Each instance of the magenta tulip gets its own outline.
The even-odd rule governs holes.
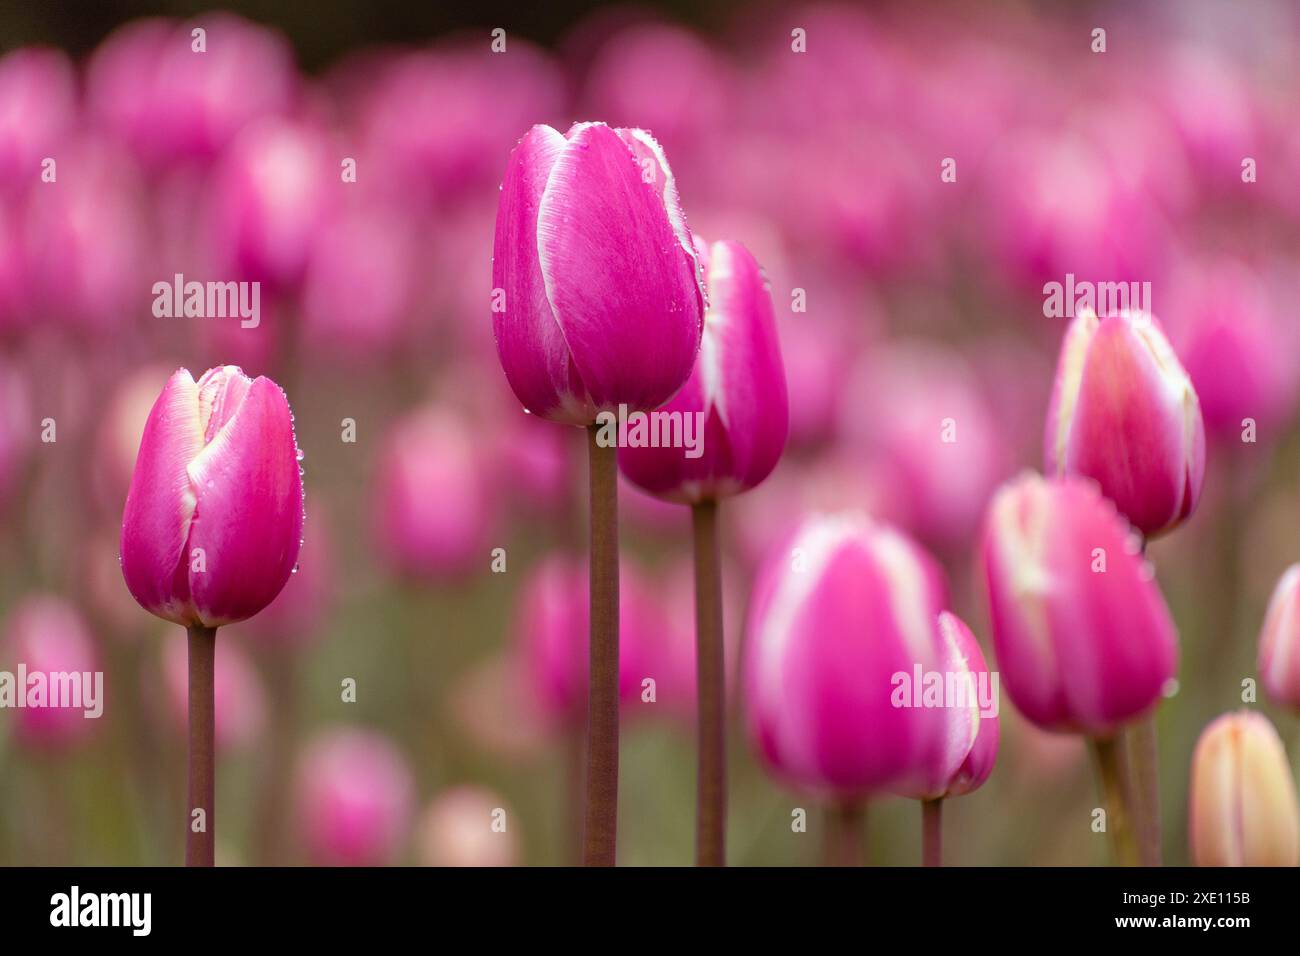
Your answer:
[[[1142,312],[1123,312],[1100,319],[1090,310],[1083,310],[1069,325],[1061,349],[1045,435],[1045,452],[1048,475],[1077,474],[1095,479],[1133,525],[1149,537],[1168,531],[1186,519],[1194,510],[1201,491],[1205,467],[1205,435],[1197,393],[1155,318]]]
[[[0,58],[0,167],[0,196],[19,194],[41,181],[43,160],[53,157],[66,132],[76,123],[78,108],[76,68],[62,51],[36,47],[16,49]]]
[[[660,146],[645,132],[583,122],[564,135],[547,126],[533,126],[512,153],[502,189],[494,247],[493,280],[496,295],[492,320],[499,356],[508,381],[525,408],[542,417],[582,426],[591,424],[600,410],[653,410],[671,398],[689,377],[700,342],[703,299],[696,253],[678,202],[676,184]]]
[[[658,497],[689,504],[731,496],[756,486],[774,469],[785,444],[789,416],[786,387],[770,292],[762,270],[742,244],[732,241],[718,241],[710,247],[699,244],[700,259],[704,262],[709,299],[698,357],[689,380],[660,411],[685,415],[702,415],[703,435],[699,457],[689,457],[681,447],[624,447],[619,452],[620,468],[634,483]]]
[[[1188,817],[1192,859],[1197,866],[1296,866],[1300,861],[1300,814],[1293,775],[1281,737],[1268,719],[1261,714],[1243,711],[1224,715],[1209,724],[1202,733],[1193,752],[1188,798]]]
[[[939,621],[946,602],[946,588],[937,564],[904,535],[857,515],[839,515],[808,518],[785,547],[774,551],[757,578],[746,628],[745,704],[750,735],[763,759],[778,775],[803,788],[832,793],[842,800],[860,800],[873,793],[925,791],[948,744],[948,718],[942,709],[916,709],[895,702],[895,676],[940,671],[947,656]],[[963,761],[951,761],[938,776],[946,784]]]
[[[210,369],[196,382],[184,368],[170,377],[146,422],[124,511],[121,540],[122,571],[129,590],[144,609],[180,625],[213,628],[248,618],[267,606],[282,589],[297,561],[303,531],[303,500],[292,414],[283,391],[267,377],[249,378],[234,365]]]
[[[34,750],[60,752],[85,740],[93,733],[104,711],[102,672],[96,684],[95,675],[101,668],[92,632],[75,606],[60,597],[36,594],[19,601],[6,620],[2,642],[4,669],[13,674],[21,667],[26,675],[26,686],[15,684],[11,689],[15,697],[4,702],[12,710],[17,741]],[[57,675],[69,675],[79,683],[76,699],[58,698],[65,681]],[[17,695],[24,697],[24,706],[16,707]]]
[[[1259,641],[1258,656],[1258,670],[1263,688],[1270,698],[1293,709],[1300,710],[1300,563],[1288,568],[1277,584],[1268,608]]]
[[[296,772],[296,810],[301,836],[309,858],[314,865],[351,866],[375,866],[396,863],[411,825],[414,808],[414,781],[406,759],[386,737],[374,732],[350,728],[324,731],[310,743],[301,757]]]
[[[1169,611],[1140,550],[1140,542],[1111,502],[1102,497],[1093,483],[1072,477],[1049,480],[1028,473],[1000,489],[989,507],[982,549],[997,664],[1009,695],[1023,714],[1042,728],[1105,737],[1155,706],[1177,666],[1177,636]]]

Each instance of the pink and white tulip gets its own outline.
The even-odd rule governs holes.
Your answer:
[[[801,787],[855,800],[874,792],[911,792],[945,788],[970,749],[936,775],[949,744],[949,716],[942,710],[896,706],[894,675],[941,671],[947,655],[939,621],[946,602],[946,588],[937,564],[904,535],[855,514],[808,518],[784,547],[773,551],[757,579],[746,628],[744,684],[746,715],[751,739],[765,762],[780,776]]]
[[[991,502],[986,521],[982,555],[998,668],[1008,693],[1023,715],[1044,729],[1105,736],[1153,708],[1176,671],[1178,652],[1174,622],[1129,525],[1092,482],[1074,477],[1047,480],[1028,473],[1001,488]]]
[[[153,614],[184,626],[218,627],[251,617],[269,604],[282,589],[296,564],[302,539],[304,514],[299,459],[290,408],[282,389],[265,376],[251,379],[233,365],[210,369],[196,383],[187,369],[179,369],[167,382],[146,421],[123,517],[120,547],[123,577],[136,602]]]
[[[1288,568],[1278,582],[1267,610],[1259,641],[1258,656],[1258,669],[1261,682],[1268,697],[1293,709],[1300,710],[1300,563]]]
[[[1205,472],[1205,436],[1199,401],[1192,383],[1156,319],[1147,313],[1126,311],[1103,318],[1085,309],[1070,324],[1062,345],[1045,434],[1046,469],[1049,475],[1078,474],[1094,479],[1135,527],[1149,537],[1168,531],[1190,517],[1199,499]]]
[[[414,780],[406,759],[386,737],[374,732],[350,727],[321,732],[308,746],[298,763],[295,787],[296,814],[307,855],[314,865],[345,866],[376,866],[396,863],[412,824],[415,794]]]
[[[764,480],[776,465],[785,443],[789,421],[788,399],[770,291],[760,266],[741,243],[732,241],[718,241],[710,247],[698,244],[699,259],[704,262],[709,299],[698,357],[687,384],[659,411],[704,416],[701,455],[689,458],[682,447],[624,447],[619,454],[620,467],[630,480],[655,496],[689,504],[723,498],[749,490]]]
[[[1198,866],[1296,866],[1300,861],[1300,816],[1294,780],[1283,743],[1274,727],[1262,714],[1244,711],[1221,716],[1204,729],[1193,753],[1189,792],[1189,823],[1192,860]]]
[[[501,193],[493,255],[494,312],[493,327],[501,365],[516,396],[531,413],[553,420],[586,427],[601,410],[653,410],[668,401],[690,376],[700,342],[704,298],[694,245],[678,202],[677,187],[663,151],[647,132],[582,122],[563,135],[548,126],[533,126],[512,152]]]

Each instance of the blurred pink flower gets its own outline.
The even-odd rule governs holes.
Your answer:
[[[314,865],[375,866],[396,863],[412,824],[415,795],[414,780],[406,759],[386,737],[371,731],[348,727],[324,731],[315,736],[301,755],[296,769],[295,814],[308,857]]]
[[[1175,677],[1178,657],[1177,635],[1171,615],[1141,551],[1140,541],[1113,503],[1102,497],[1093,482],[1071,476],[1050,481],[1028,472],[999,490],[988,509],[982,555],[997,665],[1008,694],[1025,716],[1045,729],[1105,736],[1150,710],[1160,700],[1168,681]]]
[[[842,409],[842,449],[846,456],[865,462],[882,497],[877,501],[880,512],[932,544],[946,546],[970,540],[976,532],[987,500],[1010,463],[1000,419],[972,369],[957,352],[917,342],[901,342],[870,352],[854,372],[845,391]]]
[[[521,855],[517,816],[509,812],[498,795],[482,786],[460,785],[443,790],[427,806],[419,824],[418,847],[420,862],[428,866],[451,867],[504,867],[518,865]]]
[[[211,160],[246,126],[263,117],[285,112],[295,100],[298,83],[290,44],[277,33],[228,13],[214,12],[186,22],[163,19],[146,19],[129,22],[110,35],[92,55],[87,70],[88,109],[93,117],[151,167],[184,160]],[[195,51],[194,29],[203,28],[205,50]]]
[[[267,692],[256,668],[239,642],[223,638],[217,647],[214,669],[215,744],[221,750],[241,750],[249,747],[260,738],[266,725]],[[171,730],[178,739],[186,739],[189,711],[188,682],[188,653],[185,641],[171,639],[169,634],[160,640],[162,674],[167,705],[166,716]],[[145,687],[146,694],[154,688]]]
[[[1269,698],[1294,710],[1300,710],[1300,563],[1287,568],[1277,584],[1269,605],[1259,638],[1258,655],[1258,669],[1262,685]]]
[[[497,504],[486,468],[485,450],[455,408],[431,404],[414,410],[389,427],[382,440],[372,491],[372,521],[376,544],[384,560],[394,571],[414,578],[434,580],[466,576],[475,568],[489,568]]]
[[[82,743],[94,733],[98,720],[86,716],[92,705],[84,695],[96,691],[84,683],[85,678],[100,670],[101,666],[95,640],[81,614],[72,603],[54,595],[28,595],[13,607],[6,622],[0,647],[3,651],[3,669],[16,676],[20,664],[26,668],[27,686],[14,686],[12,690],[32,704],[34,687],[44,687],[42,705],[10,708],[16,740],[37,751],[59,752]],[[81,674],[81,706],[55,706],[56,674]],[[102,676],[96,686],[101,698],[95,703],[102,714],[106,708]]]
[[[57,156],[57,150],[78,118],[77,78],[71,60],[61,51],[39,47],[24,47],[0,56],[0,197],[13,197],[40,183],[43,159]]]
[[[554,553],[530,570],[517,604],[512,625],[515,641],[524,662],[526,680],[540,707],[552,723],[571,726],[583,719],[587,705],[588,632],[589,628],[588,571],[585,561]],[[671,683],[680,670],[665,652],[672,644],[667,623],[650,583],[636,565],[624,559],[620,568],[620,695],[624,705],[637,713],[658,706],[661,682]],[[643,681],[648,678],[656,682],[656,704],[642,703]],[[670,691],[669,700],[678,696]]]

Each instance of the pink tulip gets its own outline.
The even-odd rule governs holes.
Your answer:
[[[322,732],[308,746],[299,760],[296,777],[296,812],[302,839],[311,862],[316,865],[349,866],[389,865],[397,860],[411,825],[415,792],[413,778],[406,759],[386,737],[374,732],[352,728],[341,728]]]
[[[214,262],[219,269],[231,270],[237,278],[265,282],[273,291],[295,286],[302,279],[313,244],[342,188],[339,162],[320,130],[308,122],[271,119],[245,129],[221,157],[212,187],[208,216]]]
[[[419,827],[419,856],[423,865],[445,867],[504,867],[517,865],[520,857],[520,844],[514,816],[508,812],[500,797],[485,788],[462,784],[444,791],[431,802],[425,811]]]
[[[180,369],[168,380],[146,423],[123,516],[121,540],[122,571],[129,590],[141,606],[164,619],[186,626],[216,627],[248,618],[267,606],[282,589],[296,563],[303,533],[303,498],[292,414],[283,391],[267,377],[249,378],[233,365],[210,369],[196,383],[187,369]]]
[[[223,640],[216,653],[214,673],[215,746],[222,751],[247,748],[259,739],[266,724],[266,692],[256,669],[246,652],[235,641]],[[175,734],[184,739],[188,720],[188,674],[187,651],[184,642],[164,639],[161,643],[163,680],[167,698],[167,718]]]
[[[620,448],[619,463],[626,476],[649,493],[670,500],[690,504],[727,497],[751,489],[765,479],[777,463],[785,443],[789,417],[786,387],[769,288],[759,265],[740,243],[722,240],[709,247],[699,244],[700,259],[704,262],[709,299],[698,358],[687,384],[659,411],[701,417],[703,432],[699,457],[689,457],[681,447]]]
[[[505,55],[493,55],[477,42],[444,42],[422,50],[381,55],[354,65],[353,75],[342,78],[347,86],[359,85],[356,107],[364,149],[358,163],[360,169],[403,202],[444,209],[458,201],[483,194],[500,176],[500,160],[518,140],[519,130],[530,123],[554,119],[566,114],[566,77],[551,55],[511,33]]]
[[[897,344],[869,355],[856,369],[845,392],[842,412],[844,453],[864,460],[881,491],[883,513],[935,546],[966,542],[977,532],[982,511],[1007,464],[1006,441],[999,419],[1005,410],[993,408],[973,370],[959,355],[935,347],[912,344]]]
[[[1169,611],[1140,551],[1140,542],[1111,502],[1101,496],[1094,483],[1073,477],[1048,480],[1028,473],[1001,488],[990,505],[985,527],[983,559],[997,661],[1008,693],[1026,718],[1046,729],[1105,736],[1154,707],[1177,668],[1177,636]]]
[[[494,507],[482,454],[468,428],[452,410],[431,404],[415,411],[392,426],[384,437],[375,480],[374,528],[379,549],[388,565],[402,574],[417,578],[457,577],[488,566],[491,558]]]
[[[1269,697],[1294,709],[1300,709],[1300,563],[1288,568],[1277,584],[1268,608],[1259,641],[1258,669],[1262,685]]]
[[[1193,752],[1189,794],[1189,827],[1192,859],[1197,866],[1296,866],[1300,861],[1300,817],[1294,781],[1283,744],[1271,722],[1261,714],[1244,711],[1222,715],[1205,728]]]
[[[272,648],[301,649],[321,639],[326,633],[325,625],[335,591],[335,571],[331,537],[317,502],[314,506],[310,531],[304,537],[297,564],[291,577],[279,594],[261,613],[238,625],[236,633],[245,636],[249,643]]]
[[[856,514],[808,518],[784,547],[773,551],[757,579],[746,626],[745,701],[750,736],[763,759],[782,777],[799,786],[854,799],[879,791],[910,793],[927,790],[932,779],[951,780],[970,748],[951,760],[946,710],[899,706],[894,701],[895,675],[940,671],[948,654],[939,623],[947,592],[937,564],[905,536]]]
[[[581,723],[587,707],[588,634],[587,569],[585,562],[557,554],[549,556],[529,572],[514,617],[514,631],[524,662],[527,682],[543,713],[555,724]],[[625,707],[641,707],[642,681],[648,678],[671,683],[672,669],[662,666],[665,657],[655,647],[668,641],[667,626],[649,583],[644,581],[636,566],[623,561],[620,577],[620,697]]]
[[[586,426],[603,410],[652,410],[669,400],[689,377],[700,341],[704,299],[696,253],[678,202],[677,186],[660,147],[646,132],[586,123],[574,125],[566,136],[547,126],[533,126],[512,153],[502,189],[494,247],[493,274],[494,299],[493,326],[500,360],[510,385],[526,409],[548,419]]]
[[[1157,321],[1147,313],[1125,312],[1099,319],[1091,310],[1084,310],[1071,322],[1062,344],[1045,434],[1045,453],[1048,475],[1077,474],[1093,478],[1135,527],[1148,537],[1173,529],[1193,512],[1199,497],[1205,472],[1205,436],[1197,393]]]
[[[19,194],[41,181],[43,159],[56,156],[56,148],[76,121],[78,106],[77,83],[75,69],[65,53],[51,49],[31,47],[16,49],[0,58],[0,196]]]
[[[314,350],[354,362],[389,352],[401,341],[414,304],[412,279],[417,269],[415,237],[412,224],[403,214],[368,203],[356,203],[330,217],[313,241],[307,264],[302,293],[303,330],[306,343]]]
[[[10,613],[0,645],[3,649],[4,670],[16,674],[20,664],[26,667],[27,686],[14,685],[14,693],[25,696],[28,706],[12,709],[15,734],[20,743],[37,750],[62,751],[88,738],[99,723],[86,715],[96,707],[104,713],[102,674],[98,684],[99,701],[88,701],[83,695],[96,692],[96,687],[85,683],[100,667],[94,639],[83,617],[73,604],[55,596],[37,595],[22,599]],[[56,674],[80,674],[81,706],[53,706],[63,701],[54,699]],[[45,698],[33,707],[32,688],[41,685],[45,687]]]
[[[88,65],[88,109],[97,121],[151,166],[186,160],[210,161],[246,126],[260,118],[286,111],[297,92],[292,49],[283,37],[262,27],[226,13],[213,13],[185,23],[162,19],[136,20],[118,29],[96,50]],[[195,51],[194,28],[205,30],[205,51]]]
[[[1297,387],[1292,358],[1300,347],[1300,338],[1274,310],[1261,277],[1243,264],[1230,261],[1204,260],[1191,264],[1175,289],[1168,325],[1171,338],[1193,382],[1207,428],[1229,445],[1239,445],[1247,417],[1257,423],[1260,437],[1280,437],[1295,406]]]
[[[39,183],[27,193],[23,216],[22,242],[25,258],[28,304],[43,321],[56,320],[77,329],[101,331],[120,328],[134,316],[148,313],[150,278],[145,274],[146,254],[142,180],[133,160],[98,138],[64,142],[57,156],[56,181]]]

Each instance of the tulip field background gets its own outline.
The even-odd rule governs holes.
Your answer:
[[[19,710],[0,710],[0,864],[172,864],[182,860],[185,783],[184,634],[135,605],[117,567],[121,512],[145,418],[170,373],[233,363],[281,384],[294,411],[307,505],[299,568],[270,610],[217,636],[218,863],[573,863],[577,857],[580,728],[566,712],[556,664],[523,637],[544,612],[524,596],[548,562],[585,552],[585,436],[524,414],[501,373],[491,329],[492,247],[499,188],[511,148],[531,125],[594,119],[652,130],[669,156],[690,228],[707,239],[738,238],[767,270],[790,393],[790,440],[774,474],[723,512],[728,665],[744,654],[742,624],[755,568],[799,518],[820,509],[860,509],[906,529],[943,563],[959,613],[993,659],[976,547],[992,492],[1025,469],[1042,469],[1044,421],[1065,318],[1045,314],[1046,282],[1141,282],[1199,392],[1208,437],[1204,498],[1186,526],[1148,550],[1180,634],[1179,684],[1158,713],[1166,861],[1187,863],[1187,783],[1193,744],[1209,720],[1242,705],[1269,592],[1300,549],[1300,7],[1288,1],[1170,3],[693,5],[396,14],[349,2],[276,15],[266,3],[151,20],[124,2],[65,21],[41,6],[0,9],[0,671],[36,655],[105,673],[103,717],[32,728]],[[695,790],[690,522],[687,509],[654,501],[622,482],[623,652],[642,668],[624,702],[618,862],[680,866],[693,861]],[[987,785],[947,804],[946,862],[1003,865],[1104,864],[1108,844],[1088,826],[1099,800],[1083,739],[1034,730],[1003,695],[1001,752]],[[820,864],[822,804],[769,778],[745,736],[735,686],[730,699],[728,861],[736,865]],[[260,319],[157,317],[152,287],[174,277],[260,280]],[[919,857],[916,803],[881,799],[867,813],[871,862],[911,866]],[[585,660],[585,571],[553,575],[549,621]],[[358,839],[315,831],[321,789],[359,787]],[[1300,718],[1262,698],[1246,705],[1270,716],[1300,765]],[[319,747],[342,740],[356,759],[332,778]],[[500,807],[506,833],[485,832],[484,819]],[[808,832],[791,832],[796,807],[808,809]],[[205,29],[206,53],[191,51],[192,28]],[[641,701],[644,676],[656,679],[657,700]]]

